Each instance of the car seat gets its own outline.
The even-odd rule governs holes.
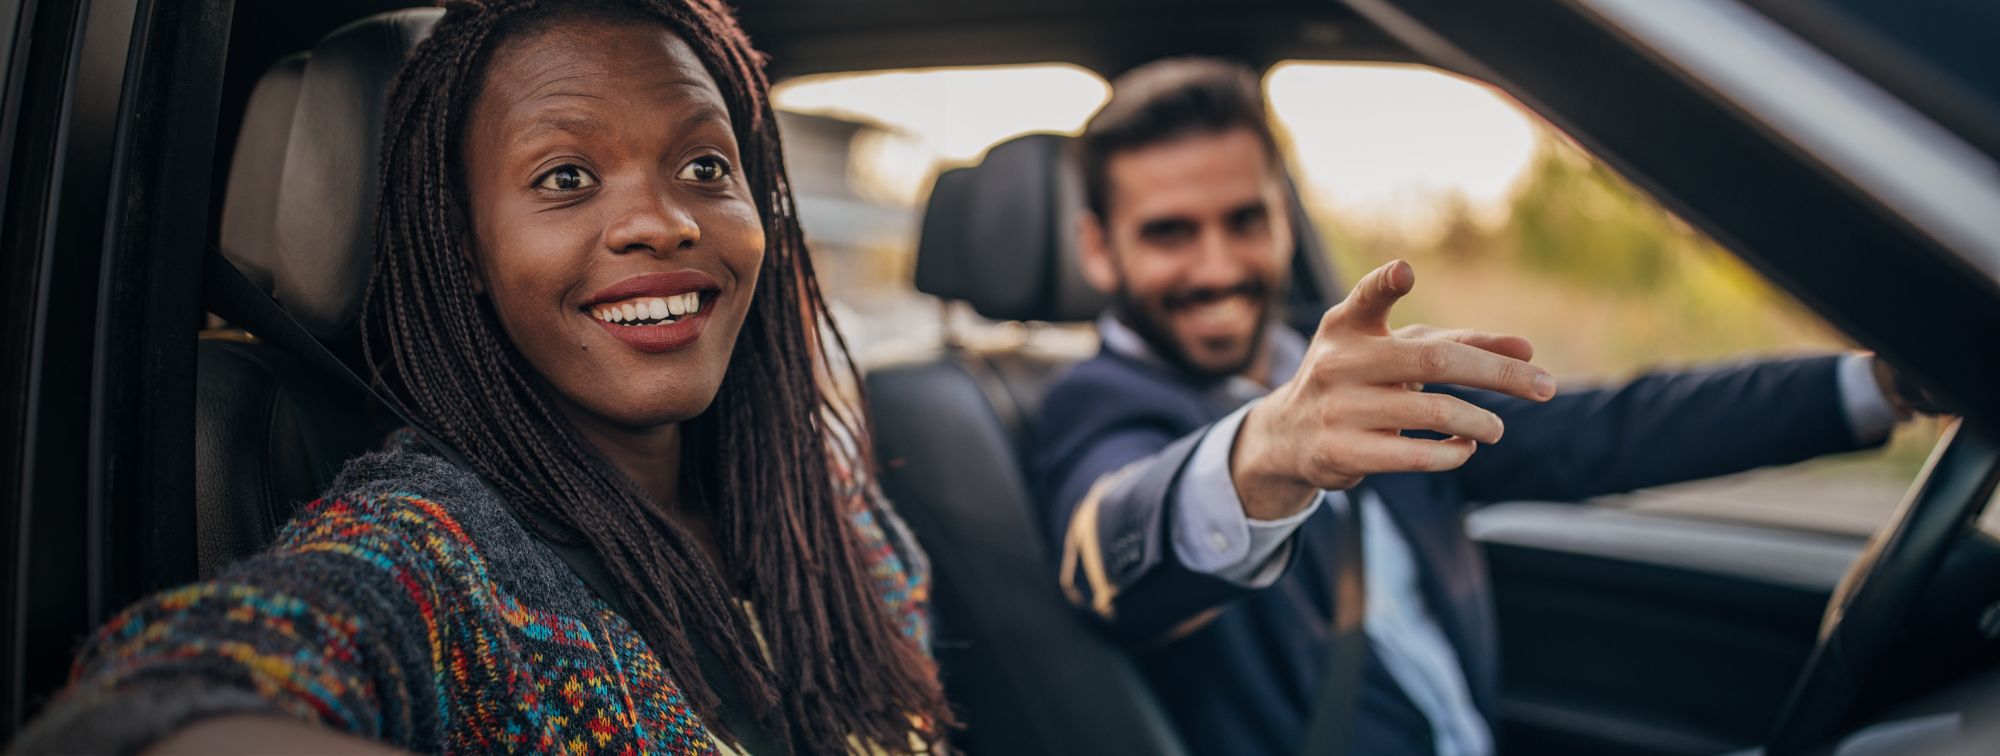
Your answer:
[[[948,340],[930,354],[871,368],[866,379],[883,488],[930,555],[934,573],[935,647],[948,692],[968,727],[955,743],[970,753],[1172,754],[1184,749],[1129,656],[1061,596],[1025,465],[1026,445],[1048,386],[1083,356],[1044,349],[1032,338],[998,348]],[[1000,321],[1091,322],[1108,301],[1085,283],[1076,259],[1076,226],[1084,204],[1068,137],[1035,133],[994,146],[978,166],[947,171],[937,179],[923,220],[915,276],[920,292],[965,303],[980,315]],[[1321,242],[1295,200],[1296,235],[1287,320],[1310,333],[1337,290]]]
[[[384,100],[392,75],[442,12],[423,8],[374,16],[334,31],[309,54],[284,58],[262,77],[251,97],[231,164],[220,233],[220,250],[251,282],[263,288],[316,337],[354,365],[358,363],[358,317],[371,251],[377,151]],[[337,377],[309,368],[308,362],[233,328],[205,330],[197,347],[196,404],[196,502],[199,569],[203,577],[264,547],[300,504],[319,496],[346,460],[379,446],[396,423],[393,415]]]

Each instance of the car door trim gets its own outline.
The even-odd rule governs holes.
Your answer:
[[[2000,195],[2000,165],[1949,130],[1775,22],[1733,0],[1570,0],[1762,124],[1993,278],[2000,279]]]

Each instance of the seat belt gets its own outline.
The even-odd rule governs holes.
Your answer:
[[[1333,611],[1327,660],[1318,695],[1300,750],[1301,756],[1346,756],[1353,748],[1353,728],[1370,647],[1365,627],[1366,593],[1363,542],[1363,509],[1361,488],[1348,491],[1346,506],[1336,508],[1338,533],[1336,567],[1333,583]]]
[[[278,304],[244,276],[215,246],[209,246],[203,258],[203,277],[206,303],[212,312],[263,341],[306,361],[321,373],[334,376],[395,415],[435,453],[477,480],[499,500],[506,501],[453,447],[443,443],[415,423],[309,332]],[[628,616],[619,594],[595,553],[586,548],[544,541],[600,599],[621,615]]]

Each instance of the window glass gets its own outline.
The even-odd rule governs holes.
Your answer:
[[[1572,387],[1627,378],[1645,370],[1779,354],[1850,349],[1843,336],[1507,97],[1482,84],[1419,65],[1286,63],[1267,75],[1267,93],[1309,211],[1340,273],[1350,277],[1396,257],[1411,260],[1419,269],[1420,287],[1398,308],[1396,320],[1521,334],[1535,341],[1538,359]],[[807,77],[781,83],[775,93],[796,192],[819,272],[847,335],[861,359],[938,340],[938,303],[911,288],[917,233],[930,184],[942,169],[975,162],[995,142],[1034,131],[1075,133],[1109,94],[1103,78],[1071,65],[893,71]],[[1901,427],[1887,449],[1606,499],[1604,505],[1848,533],[1869,533],[1893,509],[1942,429],[1935,421],[1919,421]]]
[[[1104,79],[1071,64],[1034,65],[885,71],[803,77],[779,83],[772,93],[785,137],[786,158],[817,268],[851,346],[865,363],[872,352],[894,351],[904,343],[934,344],[938,337],[938,303],[911,288],[919,223],[931,184],[941,170],[975,163],[990,146],[1018,135],[1035,132],[1075,133],[1110,94]]]
[[[1534,341],[1537,362],[1555,371],[1567,388],[1625,379],[1645,370],[1767,355],[1851,349],[1841,335],[1711,241],[1674,217],[1502,93],[1482,84],[1423,66],[1290,63],[1273,68],[1265,81],[1271,108],[1287,139],[1307,207],[1344,277],[1350,278],[1393,258],[1409,259],[1419,271],[1419,287],[1399,306],[1394,320],[1513,333]],[[1608,499],[1608,505],[1854,533],[1870,533],[1895,506],[1941,430],[1938,422],[1921,421],[1903,426],[1885,452],[1867,452]]]

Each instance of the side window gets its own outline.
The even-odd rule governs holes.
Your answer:
[[[870,352],[893,351],[902,343],[935,344],[939,336],[937,301],[915,291],[911,285],[919,227],[931,185],[940,171],[977,162],[991,145],[1031,132],[1075,133],[1110,94],[1108,84],[1096,74],[1068,64],[1034,65],[885,71],[811,76],[781,82],[774,90],[791,176],[817,270],[852,350],[866,362]]]
[[[1398,309],[1398,320],[1512,333],[1534,341],[1538,363],[1553,369],[1568,387],[1621,380],[1646,370],[1779,354],[1851,349],[1841,334],[1503,94],[1487,86],[1427,67],[1410,65],[1287,63],[1274,68],[1265,80],[1271,108],[1286,133],[1305,201],[1344,275],[1352,276],[1396,257],[1412,261],[1419,273],[1418,291]],[[1604,505],[1847,533],[1870,534],[1892,511],[1943,428],[1936,420],[1904,424],[1886,449],[1606,499]]]

